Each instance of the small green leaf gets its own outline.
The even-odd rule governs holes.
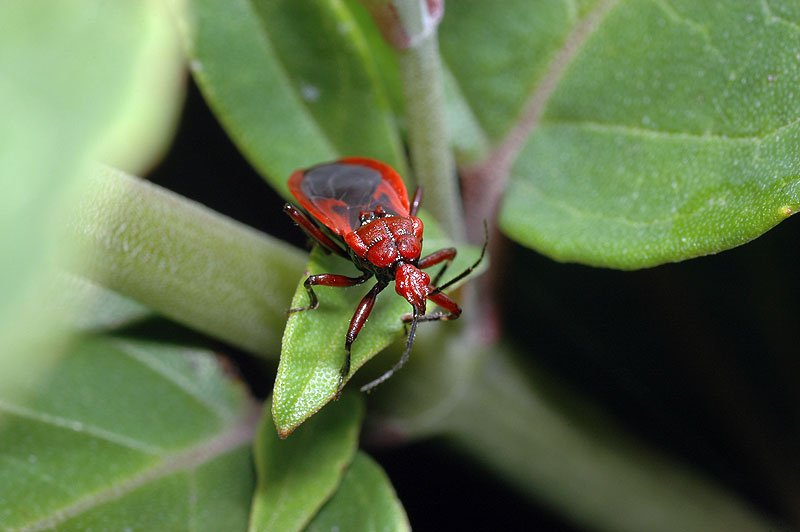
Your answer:
[[[6,528],[37,530],[51,528],[82,530],[120,528],[160,530],[170,529],[233,530],[245,528],[253,483],[249,450],[255,427],[255,411],[243,387],[228,380],[221,365],[207,352],[138,342],[96,338],[78,342],[45,373],[32,375],[0,390],[0,484],[4,489],[0,502],[0,520]]]
[[[514,169],[501,214],[501,226],[512,237],[557,259],[620,268],[639,268],[716,252],[750,241],[800,208],[800,72],[798,19],[780,7],[788,2],[686,2],[618,2],[599,23],[595,32],[578,46],[546,107],[536,130],[524,147]]]
[[[338,388],[340,371],[345,357],[345,338],[349,323],[359,302],[376,281],[370,280],[360,286],[348,288],[314,287],[320,302],[318,309],[293,313],[289,317],[284,334],[281,358],[274,390],[273,414],[279,433],[289,433],[334,398]],[[379,296],[371,315],[352,347],[350,378],[369,360],[397,339],[405,329],[401,317],[411,311],[408,302],[394,292],[394,285],[390,284]],[[312,251],[308,274],[336,273],[357,277],[361,273],[351,264],[341,258],[326,254],[318,248]],[[458,255],[441,281],[445,282],[465,269],[479,257],[480,249],[473,246],[460,246]],[[425,248],[423,255],[454,244],[443,238],[438,226],[422,212],[425,223]],[[303,285],[304,277],[299,281],[291,307],[302,307],[308,304],[308,295]],[[486,266],[489,260],[484,260],[480,268],[469,277],[474,279]],[[435,277],[438,267],[433,267],[431,277]]]
[[[345,393],[338,402],[294,433],[290,439],[280,440],[269,417],[269,404],[265,409],[255,443],[256,466],[258,475],[258,486],[254,497],[250,525],[250,531],[269,531],[288,532],[302,530],[335,491],[357,448],[359,431],[363,413],[363,402],[355,393]]]
[[[319,309],[290,314],[284,334],[282,353],[274,390],[273,414],[279,433],[287,434],[334,398],[338,388],[340,371],[345,357],[345,338],[351,317],[360,300],[376,281],[372,280],[359,287],[348,288],[314,287],[320,301]],[[371,316],[352,347],[351,376],[368,360],[392,342],[403,331],[402,315],[410,310],[408,303],[394,293],[393,286],[389,286],[379,295]],[[338,257],[327,255],[318,248],[312,250],[309,273],[339,273],[351,276],[361,275],[354,266]],[[299,283],[291,307],[301,307],[308,304],[308,295],[303,285],[304,277]]]
[[[392,109],[367,41],[346,4],[331,0],[300,2],[289,0],[219,2],[212,0],[191,0],[184,26],[188,31],[188,44],[192,71],[217,115],[244,153],[278,191],[287,194],[286,180],[291,171],[336,158],[340,155],[362,155],[380,158],[404,172],[405,163]]]
[[[321,510],[306,530],[310,532],[328,532],[333,530],[352,531],[379,531],[383,532],[396,531],[409,531],[411,528],[404,510],[394,491],[388,478],[379,465],[363,452],[358,452],[346,473],[335,495]]]

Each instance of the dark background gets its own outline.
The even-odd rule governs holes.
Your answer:
[[[508,277],[514,284],[505,303],[507,337],[532,351],[537,363],[589,399],[600,404],[641,440],[713,477],[762,510],[782,520],[799,519],[800,506],[800,423],[800,358],[798,258],[798,219],[790,219],[750,244],[718,255],[636,272],[622,272],[556,263],[528,249],[512,246]],[[415,530],[490,529],[580,530],[485,472],[481,466],[435,440],[396,448],[368,449],[389,474]],[[245,161],[213,118],[196,88],[191,86],[178,134],[165,160],[149,176],[151,180],[263,231],[303,246],[305,239],[281,211],[283,201]],[[206,342],[232,357],[257,396],[266,397],[272,385],[273,371],[234,349],[210,340]]]

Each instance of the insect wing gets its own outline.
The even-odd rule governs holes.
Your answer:
[[[361,224],[361,212],[373,212],[380,206],[389,214],[400,216],[409,216],[409,202],[404,183],[398,173],[389,166],[376,160],[365,158],[352,157],[294,172],[289,179],[289,189],[302,207],[334,233],[341,236],[359,228]]]

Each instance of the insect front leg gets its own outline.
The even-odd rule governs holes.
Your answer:
[[[314,286],[347,287],[361,284],[371,277],[371,274],[364,274],[358,277],[350,277],[336,274],[324,273],[309,276],[305,281],[304,285],[309,297],[309,305],[304,307],[295,307],[288,310],[289,314],[297,312],[316,309],[319,305],[319,301],[317,296],[312,287]]]
[[[438,295],[445,289],[469,275],[483,260],[488,246],[489,236],[488,229],[488,225],[484,219],[484,229],[485,237],[479,258],[470,266],[459,274],[442,285],[435,288],[430,293],[428,298],[433,300],[432,296]]]
[[[457,250],[454,248],[444,248],[422,258],[418,262],[417,267],[421,269],[425,269],[440,263],[444,262],[443,266],[436,275],[432,282],[433,286],[438,285],[439,281],[444,273],[450,265],[457,254]]]

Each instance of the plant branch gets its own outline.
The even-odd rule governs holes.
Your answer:
[[[441,224],[446,233],[458,241],[465,240],[464,219],[457,182],[454,158],[450,149],[443,103],[443,82],[441,61],[435,32],[413,48],[400,52],[399,59],[404,91],[409,140],[412,165],[417,182],[424,187],[426,207]]]
[[[620,429],[593,408],[563,389],[554,389],[552,378],[534,378],[533,382],[527,381],[505,352],[495,352],[475,374],[473,385],[449,416],[448,436],[460,447],[479,458],[523,490],[545,500],[581,524],[611,531],[688,531],[707,532],[780,530],[779,526],[766,520],[743,502],[688,468],[650,450]]]
[[[528,494],[559,510],[576,522],[599,530],[669,532],[676,530],[703,532],[783,530],[781,526],[770,522],[733,495],[685,466],[651,450],[631,436],[596,408],[554,381],[551,376],[521,368],[512,361],[513,353],[501,346],[469,358],[476,363],[467,365],[454,363],[459,353],[444,351],[416,362],[423,367],[412,367],[413,376],[393,383],[388,397],[381,400],[382,418],[372,418],[371,440],[386,443],[441,435]],[[469,349],[467,341],[461,349]]]
[[[75,273],[141,303],[178,322],[256,354],[275,358],[280,350],[280,340],[286,319],[286,312],[298,279],[302,273],[307,255],[289,245],[217,213],[199,204],[145,181],[112,169],[101,169],[90,179],[76,213],[68,226],[67,238],[75,240],[80,252],[68,267]]]
[[[451,151],[444,108],[444,88],[442,62],[439,52],[437,27],[443,13],[443,1],[425,0],[362,0],[386,40],[397,52],[403,88],[411,163],[417,182],[424,188],[426,205],[448,235],[457,241],[464,241],[466,235],[454,159]]]

